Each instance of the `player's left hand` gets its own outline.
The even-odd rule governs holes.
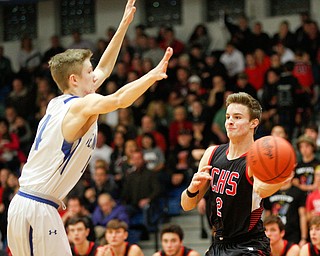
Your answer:
[[[134,17],[134,14],[136,10],[136,7],[134,5],[136,0],[128,0],[126,5],[123,17],[123,22],[124,20],[125,24],[129,25],[132,21]]]

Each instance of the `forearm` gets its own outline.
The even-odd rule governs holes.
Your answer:
[[[181,205],[184,211],[188,211],[194,209],[197,205],[197,204],[200,199],[198,199],[199,194],[197,196],[190,198],[187,194],[185,189],[182,193],[181,198]]]
[[[103,54],[98,64],[97,69],[99,69],[103,72],[106,77],[109,77],[113,69],[120,51],[125,35],[129,26],[129,24],[125,24],[124,22],[121,22],[119,26],[119,27],[114,35],[111,40]]]

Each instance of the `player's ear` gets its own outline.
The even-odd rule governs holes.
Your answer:
[[[251,120],[250,123],[250,127],[254,129],[255,128],[259,125],[260,122],[259,121],[256,117],[255,119]]]

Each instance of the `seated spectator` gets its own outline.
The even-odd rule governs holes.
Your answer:
[[[274,125],[276,126],[272,127],[271,134],[273,136],[281,137],[282,138],[287,139],[288,137],[286,132],[283,126],[279,125]]]
[[[264,224],[266,236],[270,239],[271,255],[292,256],[299,256],[300,248],[298,245],[288,241],[283,238],[285,234],[285,227],[283,223],[280,218],[281,217],[273,216],[269,216],[264,220]]]
[[[131,158],[132,167],[131,172],[127,174],[123,188],[121,196],[123,201],[126,205],[127,211],[130,217],[130,228],[136,228],[142,231],[141,238],[143,237],[148,238],[148,211],[154,207],[156,201],[159,197],[160,193],[160,186],[159,182],[155,173],[147,169],[143,157],[143,153],[140,151],[134,151]]]
[[[316,142],[311,138],[305,135],[301,135],[297,141],[297,145],[298,151],[302,158],[298,162],[295,171],[295,175],[292,183],[299,188],[307,193],[312,192],[316,188],[314,184],[314,171],[316,167],[320,162],[315,156],[316,146]]]
[[[160,48],[165,50],[167,47],[171,47],[173,49],[174,55],[178,56],[183,53],[184,49],[185,49],[185,45],[183,42],[176,38],[174,29],[171,27],[165,27],[164,36],[162,40],[161,40],[159,44]]]
[[[156,143],[152,133],[144,133],[142,136],[142,147],[143,157],[146,164],[147,169],[151,170],[152,171],[157,172],[161,171],[164,167],[165,163],[165,158],[164,154],[160,149],[160,148],[156,146]]]
[[[129,217],[124,206],[114,200],[110,194],[106,193],[103,193],[98,196],[97,202],[98,200],[98,204],[93,212],[92,216],[92,220],[95,227],[95,233],[97,238],[100,239],[103,237],[107,223],[111,220],[116,218],[129,224]]]
[[[183,245],[183,241],[184,235],[182,228],[179,225],[175,224],[169,224],[163,228],[160,233],[161,244],[162,246],[162,250],[157,252],[152,255],[155,256],[160,256],[165,255],[163,256],[178,255],[199,256],[201,255],[196,251]]]
[[[126,222],[115,219],[110,221],[109,221],[106,227],[105,237],[107,244],[98,248],[96,256],[144,256],[144,255],[140,247],[136,244],[132,244],[126,241],[128,237],[128,226]]]
[[[289,25],[289,23],[286,19],[279,24],[279,28],[278,32],[275,33],[272,39],[273,45],[280,43],[286,47],[294,51],[297,45],[296,39],[294,35],[290,30]]]
[[[100,159],[104,160],[107,164],[108,166],[110,163],[110,159],[113,149],[106,143],[107,135],[102,129],[98,129],[97,137],[96,142],[96,146],[95,150],[94,150],[89,163],[90,170],[92,178],[94,177],[95,171],[94,165],[96,160]]]
[[[320,252],[320,216],[316,216],[312,218],[309,223],[309,232],[310,240],[312,240],[301,247],[300,256],[309,256],[320,255],[319,250]]]
[[[24,162],[25,164],[26,158],[24,154],[23,154],[20,148],[19,139],[16,133],[9,132],[9,124],[7,120],[3,118],[1,119],[0,120],[0,168],[4,168],[5,167],[17,173],[20,173],[20,167]]]
[[[139,147],[141,148],[142,146],[142,135],[146,133],[150,133],[153,135],[156,145],[162,150],[163,154],[165,154],[167,149],[166,139],[165,139],[164,135],[157,131],[155,125],[155,123],[152,117],[148,115],[144,115],[141,120],[141,134],[137,136],[136,140]]]
[[[88,240],[93,241],[95,241],[94,226],[91,217],[90,212],[84,207],[84,203],[82,199],[78,196],[69,196],[67,199],[66,207],[66,211],[60,211],[61,218],[65,226],[66,226],[68,222],[70,219],[78,217],[85,218],[90,229],[89,235],[88,236]]]
[[[307,220],[310,221],[312,217],[316,216],[320,216],[320,165],[318,165],[315,167],[314,174],[314,181],[313,183],[315,187],[315,190],[308,194],[306,200],[306,210]]]
[[[71,218],[67,223],[67,232],[68,236],[71,246],[72,255],[77,256],[83,256],[81,255],[90,256],[95,256],[97,252],[98,244],[92,241],[88,240],[88,236],[90,232],[90,228],[88,223],[86,219],[84,218],[78,217],[74,217],[76,218]]]
[[[74,30],[72,33],[73,42],[69,45],[68,49],[89,49],[93,52],[95,51],[95,47],[93,43],[89,40],[85,39],[82,38],[82,35],[80,31],[78,30]]]
[[[178,106],[174,108],[174,118],[170,124],[169,129],[170,147],[171,150],[176,146],[177,142],[177,138],[180,130],[185,129],[192,130],[192,121],[191,123],[188,119],[187,121],[187,113],[186,109],[182,106]]]
[[[221,63],[226,67],[228,76],[231,80],[239,73],[244,71],[245,67],[245,59],[242,53],[236,48],[232,42],[228,42],[226,45],[225,50],[222,54],[220,58]]]

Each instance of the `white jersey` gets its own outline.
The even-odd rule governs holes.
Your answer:
[[[40,122],[38,127],[36,136],[28,157],[27,163],[24,165],[21,176],[19,179],[20,187],[25,189],[53,197],[59,200],[63,200],[68,193],[76,184],[81,177],[87,166],[90,160],[92,152],[96,146],[97,126],[95,122],[85,134],[85,135],[73,143],[66,142],[62,133],[62,123],[64,118],[72,103],[78,97],[70,95],[62,95],[51,100],[48,105],[46,113]]]

